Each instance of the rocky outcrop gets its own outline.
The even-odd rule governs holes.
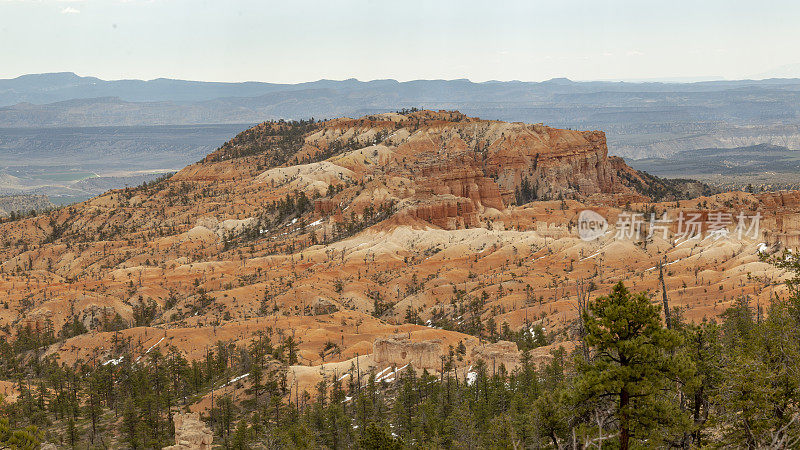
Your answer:
[[[419,188],[416,193],[420,195],[450,195],[471,200],[476,210],[481,211],[486,207],[502,210],[505,206],[498,186],[492,179],[485,177],[482,169],[474,158],[461,157],[453,161],[448,160],[441,164],[423,166],[418,181]]]
[[[375,208],[379,205],[401,205],[398,211],[411,217],[445,229],[478,227],[482,215],[504,210],[510,204],[535,200],[569,198],[585,199],[592,197],[608,205],[633,200],[646,201],[647,197],[638,195],[635,187],[621,179],[620,171],[632,171],[620,158],[609,158],[605,134],[599,131],[579,131],[550,128],[539,124],[510,123],[471,118],[454,111],[419,111],[407,114],[386,114],[367,116],[360,119],[338,119],[314,125],[302,139],[297,139],[298,148],[279,150],[287,158],[284,165],[270,168],[254,178],[260,189],[280,187],[292,191],[301,190],[314,200],[314,213],[334,216],[341,213],[346,221],[356,223],[367,207]],[[253,152],[267,156],[258,166],[266,165],[274,149],[267,151],[268,141],[281,133],[272,126],[260,125],[239,135],[206,161],[230,158]],[[195,174],[193,166],[180,172],[174,180],[206,179],[205,175]],[[330,193],[328,187],[333,184],[342,192]],[[606,200],[616,196],[627,196],[625,200]],[[316,160],[323,155],[331,155],[326,160]]]
[[[255,182],[260,183],[267,183],[274,187],[288,184],[290,188],[301,190],[309,190],[323,195],[330,185],[342,183],[351,180],[354,175],[352,171],[343,167],[333,164],[327,161],[322,161],[316,163],[304,164],[287,167],[278,167],[267,170],[255,178]]]
[[[623,186],[610,162],[604,133],[599,131],[579,131],[555,129],[538,125],[512,124],[511,128],[503,135],[501,143],[495,145],[495,149],[490,148],[485,161],[485,172],[496,180],[501,189],[513,192],[521,186],[524,180],[535,190],[537,198],[582,197],[594,194],[609,194],[626,193],[630,190]]]
[[[395,143],[395,156],[401,164],[387,166],[386,173],[401,175],[414,181],[414,202],[409,207],[408,214],[446,229],[473,227],[480,223],[480,216],[492,209],[501,210],[518,201],[526,202],[537,199],[579,198],[584,199],[591,197],[613,204],[620,203],[613,197],[626,197],[626,201],[634,200],[643,201],[648,199],[625,184],[619,174],[622,170],[634,173],[620,158],[609,158],[605,135],[599,131],[560,130],[538,125],[484,121],[477,119],[464,119],[451,123],[437,122]],[[443,113],[425,112],[424,116],[429,119]]]
[[[197,233],[207,230],[221,238],[227,235],[235,236],[241,234],[249,228],[256,226],[258,223],[257,219],[251,217],[244,219],[229,219],[220,221],[213,217],[198,219],[196,227],[189,231],[191,233]]]
[[[502,364],[508,372],[513,371],[519,366],[521,355],[516,344],[508,341],[497,341],[499,342],[482,345],[477,345],[471,349],[470,356],[473,361],[480,359],[487,363],[490,370],[499,368]]]
[[[405,213],[414,218],[429,222],[439,227],[450,230],[477,226],[479,222],[478,214],[472,201],[466,198],[447,195],[417,201],[406,208]]]
[[[175,427],[175,445],[164,447],[164,450],[205,450],[211,448],[213,437],[211,430],[201,421],[198,413],[176,413],[172,416]]]
[[[520,367],[523,362],[523,355],[516,343],[505,341],[499,341],[495,343],[488,343],[476,345],[469,350],[470,358],[473,364],[482,359],[486,364],[489,371],[492,372],[500,369],[501,365],[510,372]],[[553,351],[561,349],[567,352],[571,351],[575,347],[575,342],[570,341],[566,341],[535,348],[528,352],[528,356],[530,363],[537,367],[541,367],[551,362],[553,358]]]
[[[762,207],[771,210],[776,210],[779,208],[794,208],[800,206],[800,191],[780,191],[776,192],[765,192],[756,195]]]
[[[377,365],[383,365],[389,364],[397,366],[403,366],[409,364],[415,368],[439,369],[441,364],[441,357],[443,350],[443,343],[439,340],[413,341],[397,336],[392,337],[378,338],[373,342],[373,359]]]
[[[330,300],[323,298],[318,298],[312,305],[314,315],[323,315],[330,314],[334,313],[339,310],[338,306]]]

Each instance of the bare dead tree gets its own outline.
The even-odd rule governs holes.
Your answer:
[[[582,278],[576,280],[577,307],[578,313],[578,328],[579,338],[581,342],[581,349],[585,360],[589,361],[589,349],[586,340],[586,328],[584,316],[589,295],[589,290],[588,286]]]
[[[659,265],[659,274],[662,290],[662,298],[665,317],[665,321],[667,329],[672,329],[671,316],[668,299],[663,270],[664,265],[662,261]]]

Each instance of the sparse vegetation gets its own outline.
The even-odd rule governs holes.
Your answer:
[[[201,163],[154,182],[110,192],[88,202],[3,223],[0,252],[0,381],[15,397],[1,406],[10,430],[38,426],[36,439],[74,448],[153,448],[171,443],[174,409],[198,408],[222,447],[504,447],[549,448],[640,447],[766,446],[775,440],[795,446],[800,385],[789,364],[799,355],[795,298],[778,288],[779,271],[753,265],[753,244],[689,243],[679,249],[672,239],[616,244],[578,241],[573,220],[580,209],[595,205],[581,195],[582,181],[550,177],[535,158],[495,159],[499,148],[512,152],[518,135],[564,131],[512,124],[496,127],[456,112],[410,111],[327,122],[270,122],[246,132]],[[623,201],[644,216],[674,209],[764,211],[759,197],[741,193],[680,202],[641,203],[625,188],[619,197],[600,195],[598,206],[611,222]],[[420,358],[404,347],[388,363],[372,366],[362,357],[371,340],[390,336],[425,349],[439,341],[441,351]],[[662,181],[622,169],[620,178],[643,194],[674,195]],[[672,311],[666,328],[653,301],[665,291],[691,309]],[[328,158],[300,175],[268,178],[264,170]],[[789,223],[793,198],[785,196],[769,224]],[[526,160],[518,186],[497,167]],[[771,235],[757,250],[775,254],[781,247]],[[800,271],[785,258],[774,262],[783,270]],[[502,209],[513,201],[525,207]],[[661,266],[666,280],[656,283]]]

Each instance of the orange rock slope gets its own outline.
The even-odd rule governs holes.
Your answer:
[[[0,224],[0,332],[10,336],[25,325],[59,334],[67,323],[81,322],[90,332],[58,341],[47,351],[67,362],[113,360],[125,347],[138,358],[154,348],[172,347],[194,359],[219,340],[243,345],[260,333],[278,340],[292,335],[300,344],[300,365],[295,370],[297,379],[313,379],[319,371],[300,368],[319,365],[339,372],[355,361],[376,367],[417,359],[435,367],[436,355],[423,352],[465,345],[463,367],[476,355],[496,355],[514,350],[505,343],[485,350],[477,337],[497,334],[505,322],[513,331],[540,324],[558,341],[568,342],[576,309],[577,279],[592,287],[591,296],[600,295],[621,279],[637,290],[661,291],[656,265],[663,263],[670,302],[692,320],[717,315],[740,295],[764,304],[783,292],[785,274],[759,259],[759,251],[798,245],[799,198],[796,192],[755,195],[736,193],[654,204],[646,195],[649,191],[674,192],[608,156],[604,133],[553,129],[540,125],[481,120],[453,112],[422,111],[307,123],[264,123],[244,132],[201,161],[166,179],[136,188],[111,191],[99,197],[40,216]],[[761,213],[761,230],[741,239],[710,237],[687,240],[656,234],[648,239],[616,239],[621,217],[631,212],[678,215],[682,211],[722,211]],[[579,212],[588,207],[598,212],[611,223],[606,234],[593,241],[580,240],[576,227]],[[372,358],[377,339],[380,356]],[[121,323],[128,328],[106,332]]]

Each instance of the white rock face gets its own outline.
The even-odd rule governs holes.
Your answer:
[[[293,189],[302,190],[314,190],[320,193],[325,193],[330,184],[336,184],[352,179],[354,174],[351,170],[328,161],[321,161],[313,163],[297,165],[289,167],[278,167],[270,169],[257,176],[255,181],[259,183],[268,183],[274,186],[281,186],[287,184]]]
[[[198,413],[177,413],[173,415],[173,420],[175,427],[175,445],[164,447],[163,450],[205,450],[211,448],[213,437],[211,430],[201,421]]]
[[[441,362],[440,357],[443,353],[443,347],[441,339],[414,342],[399,336],[376,338],[373,344],[373,355],[374,361],[378,364],[392,364],[398,366],[410,364],[416,368],[438,369]]]
[[[244,219],[228,219],[220,222],[218,219],[212,217],[199,219],[195,227],[188,231],[189,238],[202,238],[211,235],[215,235],[220,238],[227,234],[237,235],[241,233],[247,228],[257,225],[257,219],[252,217]]]

